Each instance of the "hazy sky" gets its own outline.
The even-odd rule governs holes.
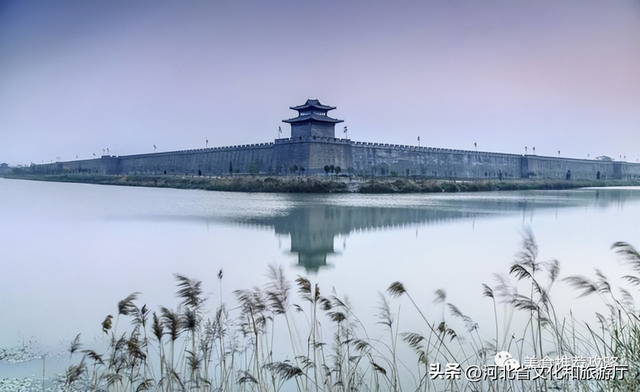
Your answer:
[[[330,114],[344,120],[352,140],[405,144],[418,144],[447,148],[472,149],[475,141],[479,150],[520,153],[535,146],[538,155],[581,157],[605,155],[634,162],[640,157],[640,2],[634,1],[156,1],[1,1],[0,6],[0,163],[25,164],[93,157],[107,148],[116,155],[152,152],[154,143],[160,151],[205,147],[206,138],[211,146],[268,142],[276,138],[279,125],[287,138],[291,127],[280,121],[296,116],[289,108],[313,98],[338,108]]]

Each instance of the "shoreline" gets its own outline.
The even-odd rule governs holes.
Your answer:
[[[404,177],[366,178],[332,177],[310,176],[305,177],[247,176],[214,177],[196,176],[138,175],[51,175],[5,174],[1,178],[37,181],[65,182],[104,185],[132,186],[183,189],[194,189],[216,191],[239,192],[290,193],[361,193],[372,194],[466,192],[523,190],[552,190],[573,189],[587,187],[640,186],[640,181],[624,180],[572,180],[538,179],[494,180],[463,180],[408,178]]]

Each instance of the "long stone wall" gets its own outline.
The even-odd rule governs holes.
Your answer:
[[[589,179],[593,180],[600,179],[609,179],[616,178],[614,172],[614,162],[610,161],[587,160],[537,156],[528,155],[523,158],[523,165],[522,178],[542,178],[565,179]]]
[[[122,173],[145,174],[190,175],[227,175],[237,173],[272,173],[273,143],[257,144],[228,147],[220,147],[203,149],[136,155],[120,157],[122,164]]]
[[[630,179],[640,179],[640,164],[637,164],[625,162],[613,162],[613,166],[614,178],[625,179],[629,180]]]
[[[312,136],[290,139],[277,139],[272,143],[268,143],[122,156],[105,156],[96,159],[61,162],[32,166],[32,171],[45,174],[64,173],[125,174],[196,175],[217,176],[236,174],[303,175],[325,174],[324,166],[340,167],[342,173],[363,176],[400,176],[457,179],[515,179],[520,178],[543,179],[640,179],[640,164],[634,163],[509,154],[351,141],[346,139]]]
[[[30,172],[36,174],[119,174],[122,172],[121,167],[121,161],[120,157],[104,156],[103,157],[94,159],[60,162],[38,165],[32,165],[30,168]]]
[[[472,178],[520,178],[522,157],[518,155],[471,151],[375,143],[366,143],[356,142],[353,146],[353,172],[359,175],[370,176],[420,176],[424,177],[465,179]]]

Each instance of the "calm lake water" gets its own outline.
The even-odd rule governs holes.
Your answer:
[[[494,286],[496,273],[506,275],[520,247],[524,231],[530,228],[539,243],[539,260],[558,259],[562,275],[592,275],[595,267],[613,279],[628,273],[610,248],[615,241],[625,241],[640,248],[640,188],[445,194],[383,195],[357,195],[252,194],[38,182],[0,179],[0,347],[14,347],[25,341],[36,340],[38,349],[54,359],[79,332],[88,344],[102,340],[101,322],[107,314],[117,314],[117,302],[133,292],[141,292],[139,303],[145,303],[152,309],[176,306],[174,273],[201,280],[213,306],[223,301],[235,307],[234,290],[264,285],[268,265],[281,265],[292,282],[300,274],[319,284],[325,294],[333,289],[342,297],[348,297],[357,314],[376,331],[377,298],[393,281],[401,281],[425,309],[433,309],[436,319],[442,310],[432,304],[437,289],[445,289],[449,301],[493,332],[492,303],[482,297],[482,282]],[[577,293],[560,283],[555,298],[559,312],[592,308],[594,298],[577,298]],[[401,322],[400,330],[411,330],[413,321],[409,314]],[[0,373],[9,374],[18,368],[0,362]],[[216,275],[223,269],[222,292]]]

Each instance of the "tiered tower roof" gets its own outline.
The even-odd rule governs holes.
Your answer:
[[[327,116],[328,111],[336,109],[336,107],[334,107],[323,105],[316,99],[308,99],[305,104],[293,107],[290,107],[290,109],[298,111],[298,117],[285,120],[282,122],[289,123],[297,123],[311,120],[328,123],[340,123],[344,121]]]

